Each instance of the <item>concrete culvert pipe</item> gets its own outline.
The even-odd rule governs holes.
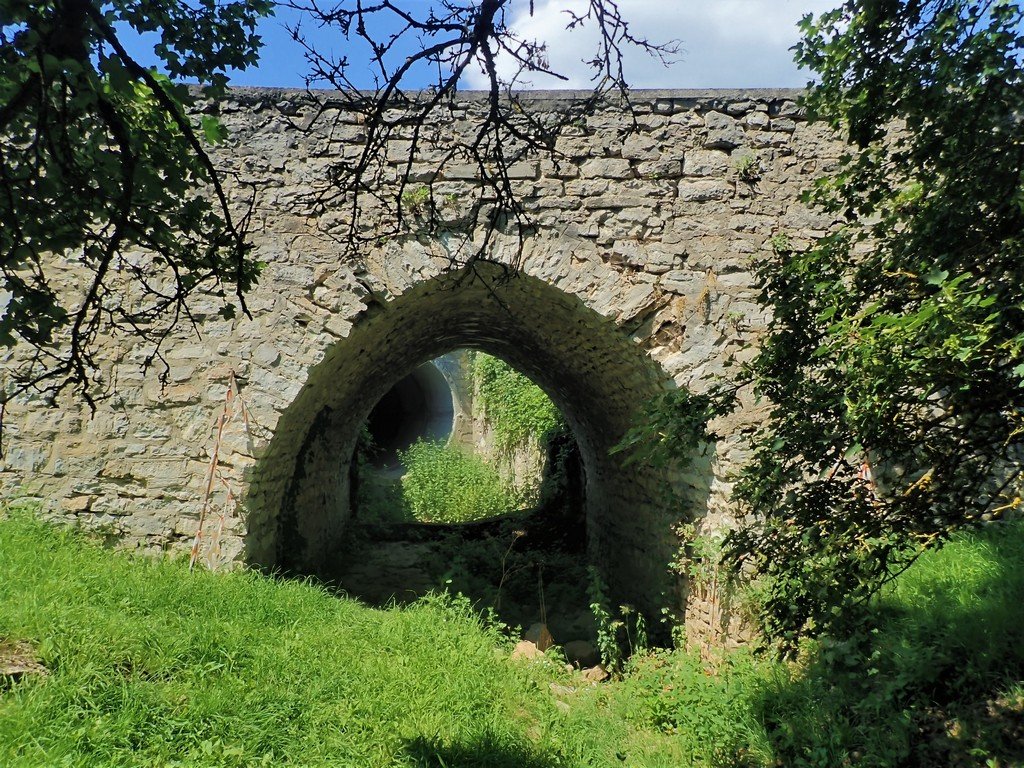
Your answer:
[[[390,389],[374,407],[367,421],[367,427],[374,444],[373,463],[376,468],[387,471],[400,471],[399,453],[407,449],[419,439],[434,441],[445,441],[451,433],[454,419],[454,409],[452,392],[444,376],[432,362],[420,366]]]

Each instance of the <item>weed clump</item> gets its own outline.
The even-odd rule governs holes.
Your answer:
[[[408,450],[400,452],[400,460],[407,470],[401,479],[402,498],[413,518],[422,522],[457,523],[483,519],[517,510],[524,503],[520,493],[508,482],[504,481],[496,470],[481,459],[455,446],[437,442],[418,440]]]

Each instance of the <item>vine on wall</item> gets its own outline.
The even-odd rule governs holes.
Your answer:
[[[477,351],[473,356],[472,366],[475,389],[479,396],[485,418],[492,427],[499,451],[510,452],[531,438],[540,443],[546,435],[564,426],[563,417],[544,391],[527,377],[499,358]]]

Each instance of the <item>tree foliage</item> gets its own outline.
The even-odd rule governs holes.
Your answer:
[[[796,48],[798,62],[821,76],[805,97],[809,114],[847,136],[849,149],[836,172],[818,182],[808,199],[841,222],[834,232],[800,253],[783,246],[759,266],[763,302],[774,309],[774,320],[760,353],[747,372],[771,408],[736,494],[753,515],[728,541],[734,564],[752,563],[765,579],[767,595],[762,616],[767,633],[791,649],[801,635],[842,630],[874,592],[928,548],[942,544],[952,532],[1019,508],[1024,431],[1024,233],[1024,14],[1019,3],[1003,0],[848,0],[837,10],[803,21],[804,39]]]
[[[231,315],[256,277],[256,267],[248,257],[246,200],[231,197],[206,148],[224,138],[224,129],[213,116],[193,117],[189,111],[200,95],[214,100],[224,94],[228,70],[255,64],[260,41],[254,31],[257,20],[273,10],[271,0],[111,0],[0,0],[0,289],[0,347],[20,343],[35,354],[5,364],[2,399],[29,388],[54,392],[72,384],[91,400],[95,366],[91,343],[99,333],[125,333],[136,343],[149,342],[152,355],[159,355],[160,342],[183,317],[190,319],[188,299],[201,289],[225,295],[225,283],[234,291],[234,303],[225,297],[222,312]],[[158,33],[154,52],[166,74],[144,67],[129,54],[121,38],[133,34]],[[75,265],[84,282],[71,277],[65,267]],[[198,81],[202,89],[189,89],[181,80]]]

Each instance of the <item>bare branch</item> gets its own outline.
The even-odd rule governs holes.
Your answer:
[[[305,204],[317,211],[347,209],[347,232],[341,239],[353,258],[369,241],[418,232],[460,234],[467,247],[450,253],[452,268],[488,258],[496,231],[511,228],[521,243],[533,225],[510,169],[523,160],[543,156],[556,157],[556,141],[566,127],[575,123],[610,92],[617,92],[632,112],[623,63],[623,48],[632,46],[665,61],[678,50],[674,43],[656,44],[632,34],[615,0],[590,0],[585,10],[578,13],[567,7],[569,29],[593,25],[598,31],[599,46],[591,65],[595,68],[593,96],[557,114],[536,112],[513,91],[525,73],[538,73],[568,79],[549,68],[544,42],[522,38],[510,24],[512,10],[523,9],[532,14],[534,4],[509,0],[444,0],[440,13],[417,2],[386,0],[371,4],[350,0],[327,4],[317,0],[294,0],[287,4],[320,26],[334,27],[345,39],[364,44],[378,80],[372,92],[354,90],[353,54],[333,60],[303,36],[300,23],[289,29],[294,39],[304,46],[311,69],[307,84],[332,86],[338,94],[309,90],[309,97],[317,106],[316,121],[331,113],[339,121],[357,121],[365,132],[362,152],[354,162],[339,161],[328,171],[327,180]],[[462,171],[460,190],[471,199],[459,201],[464,214],[454,221],[447,219],[435,201],[434,182],[450,182],[456,165],[475,168],[475,178],[468,181]],[[482,102],[476,102],[465,120],[446,120],[442,115],[456,113],[456,98],[469,71],[479,70],[488,84]],[[384,209],[390,228],[365,234],[364,207],[368,201]],[[429,204],[411,216],[407,200],[414,179],[425,179]],[[430,89],[409,94],[409,85],[429,68],[435,71]],[[407,147],[400,167],[388,163],[388,151],[395,146]],[[503,77],[500,56],[513,64],[512,76]]]

